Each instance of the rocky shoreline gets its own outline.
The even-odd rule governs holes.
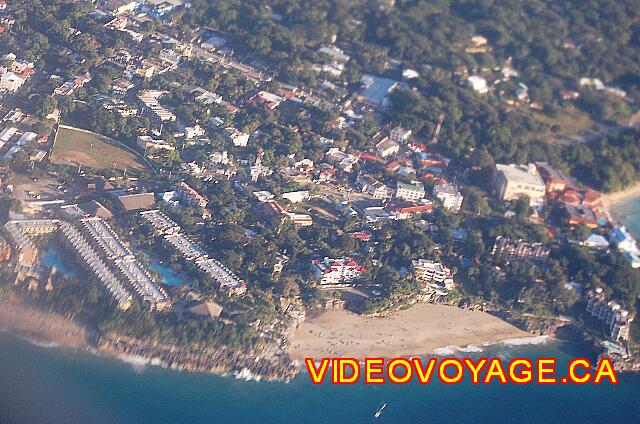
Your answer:
[[[500,318],[505,321],[517,327],[534,335],[549,336],[559,340],[568,342],[579,345],[590,351],[595,356],[599,359],[606,356],[612,360],[614,367],[617,371],[632,372],[640,372],[640,359],[637,355],[625,358],[619,355],[610,355],[603,347],[600,340],[588,333],[580,323],[574,320],[564,319],[557,317],[516,316],[509,311],[504,310],[494,305],[460,302],[454,305],[465,309],[481,310]]]
[[[159,344],[114,333],[101,334],[82,325],[75,320],[34,306],[16,297],[0,300],[0,328],[37,343],[42,343],[83,350],[102,356],[145,365],[156,365],[175,370],[223,375],[234,375],[238,378],[266,381],[289,382],[301,371],[298,365],[284,352],[265,354],[235,350],[223,346],[217,347],[178,346],[170,344]],[[518,316],[492,305],[469,302],[458,302],[455,306],[463,309],[480,310],[495,316],[533,335],[544,335],[584,346],[592,351],[595,356],[604,356],[605,352],[598,340],[589,335],[578,323],[555,318],[526,317]],[[612,359],[617,370],[621,371],[640,372],[640,361],[636,358],[624,358],[614,355]]]
[[[203,372],[215,374],[233,374],[239,377],[258,380],[288,382],[298,373],[298,369],[286,355],[273,355],[266,357],[241,351],[231,350],[225,347],[205,348],[185,347],[163,344],[151,344],[145,341],[115,334],[109,334],[100,336],[96,347],[98,354],[120,358],[131,357],[139,358],[153,365],[159,365],[175,370],[195,372]]]

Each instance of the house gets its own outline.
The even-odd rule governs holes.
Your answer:
[[[397,81],[391,79],[365,74],[361,78],[362,89],[358,97],[360,101],[372,107],[379,109],[387,108],[390,104],[388,96],[398,85]]]
[[[449,268],[438,262],[426,259],[412,260],[413,270],[416,280],[424,289],[422,290],[433,291],[438,295],[446,295],[447,291],[455,287],[452,273]]]
[[[200,44],[200,46],[204,49],[213,51],[218,49],[222,47],[226,44],[227,40],[224,38],[218,36],[212,35],[214,36],[211,36],[205,41]]]
[[[583,243],[584,246],[595,249],[607,249],[610,245],[606,238],[600,235],[596,234],[591,234]]]
[[[134,211],[153,208],[155,202],[155,198],[154,193],[150,192],[149,193],[127,194],[116,194],[116,200],[119,206],[125,211]]]
[[[392,218],[399,220],[409,219],[420,215],[424,213],[431,213],[433,209],[433,205],[430,201],[426,201],[430,203],[408,206],[403,206],[391,205],[387,206],[387,209],[390,213]]]
[[[18,90],[24,83],[25,79],[12,72],[5,72],[0,75],[0,90],[6,90],[10,92],[14,92]]]
[[[84,203],[78,204],[78,207],[84,212],[90,216],[97,217],[103,219],[111,219],[113,215],[107,208],[100,203],[94,200]]]
[[[350,60],[350,56],[345,54],[343,50],[333,45],[329,46],[324,46],[318,49],[318,53],[319,52],[328,56],[334,61],[340,63],[344,64]]]
[[[177,187],[175,193],[181,204],[185,205],[183,206],[205,208],[208,202],[207,200],[194,189],[187,184],[183,180]]]
[[[138,93],[138,98],[143,106],[143,112],[150,117],[151,120],[158,125],[164,122],[175,122],[177,119],[176,115],[165,107],[160,104],[159,99],[168,92],[157,90],[145,90]]]
[[[205,135],[206,133],[205,129],[200,126],[201,125],[196,124],[196,125],[189,127],[184,127],[184,135],[187,140],[189,140],[197,137],[201,137]]]
[[[542,178],[546,185],[546,193],[555,192],[560,192],[570,185],[569,179],[560,171],[555,169],[545,162],[535,162],[535,166],[536,166]]]
[[[401,181],[398,181],[395,196],[398,199],[407,201],[412,202],[417,202],[425,197],[425,193],[424,187],[421,182],[417,181],[413,181],[410,183],[405,183]]]
[[[406,129],[401,126],[395,126],[390,132],[389,138],[394,141],[401,144],[406,144],[411,136],[412,132],[410,129]]]
[[[569,216],[568,221],[569,225],[584,225],[589,228],[593,229],[598,227],[598,219],[594,212],[589,208],[585,207],[581,205],[574,205],[566,203],[565,202],[564,206]]]
[[[138,136],[136,141],[138,148],[146,152],[150,149],[165,150],[171,151],[175,150],[175,146],[161,139],[156,139],[150,136]]]
[[[225,131],[227,139],[231,141],[235,146],[240,147],[246,147],[248,143],[249,138],[249,134],[244,133],[240,131],[234,127],[227,127]]]
[[[495,241],[492,251],[492,255],[499,257],[503,257],[509,260],[522,260],[545,261],[548,259],[550,253],[550,249],[546,248],[540,243],[535,243],[527,242],[521,239],[514,241],[507,237],[498,236]]]
[[[171,66],[175,67],[179,65],[182,58],[181,54],[173,50],[169,49],[162,49],[159,53],[159,59],[164,62]]]
[[[439,184],[434,186],[433,190],[433,194],[442,202],[444,207],[450,211],[456,213],[460,211],[464,197],[458,190],[456,186],[449,184]]]
[[[361,192],[365,192],[370,194],[376,199],[387,199],[392,197],[394,193],[393,189],[389,188],[389,187],[367,174],[361,174],[356,178],[355,185]]]
[[[468,85],[477,93],[480,94],[486,94],[488,91],[488,86],[487,81],[483,78],[479,76],[473,75],[475,76],[469,76],[467,80]]]
[[[250,100],[253,104],[258,105],[264,106],[272,110],[277,108],[284,100],[284,98],[272,93],[265,91],[260,91],[254,96]]]
[[[291,213],[285,213],[285,216],[292,221],[294,225],[303,227],[310,226],[313,224],[313,220],[311,216],[307,214]]]
[[[391,140],[391,139],[387,137],[383,139],[383,140],[376,144],[376,149],[377,155],[383,158],[388,158],[386,157],[394,156],[398,154],[400,148],[399,144],[395,141]]]
[[[368,271],[351,258],[342,258],[334,259],[326,257],[322,261],[313,259],[311,263],[313,272],[321,285],[346,284],[350,284],[359,278],[364,273]]]
[[[529,164],[525,166],[512,164],[508,165],[496,164],[497,172],[495,178],[495,187],[500,199],[507,201],[515,200],[523,196],[528,196],[532,205],[539,205],[543,203],[546,190],[546,186],[537,170],[535,164]]]
[[[191,315],[197,318],[210,318],[215,320],[219,318],[223,310],[222,306],[213,301],[208,301],[204,302],[200,302],[188,308],[186,312]]]
[[[139,5],[139,1],[125,0],[108,0],[105,3],[104,9],[116,15],[118,15],[131,12],[135,10]]]
[[[281,194],[283,198],[288,200],[292,203],[298,203],[308,199],[310,195],[309,191],[307,190],[302,190],[298,191],[295,191]]]

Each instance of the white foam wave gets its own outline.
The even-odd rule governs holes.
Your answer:
[[[234,372],[235,378],[238,379],[242,379],[246,381],[260,381],[261,377],[258,375],[253,374],[248,368],[243,368],[242,370],[238,372]]]
[[[451,345],[445,347],[439,348],[434,349],[432,353],[438,356],[455,356],[461,353],[478,353],[483,352],[483,347],[473,344],[469,344],[468,346],[462,347]]]
[[[123,362],[130,365],[134,371],[139,373],[143,371],[147,365],[148,365],[152,362],[150,360],[142,356],[136,355],[132,355],[120,354],[116,357]]]
[[[500,343],[503,344],[513,346],[536,345],[543,344],[549,341],[549,336],[544,335],[540,336],[536,336],[517,338],[513,338],[501,340]]]

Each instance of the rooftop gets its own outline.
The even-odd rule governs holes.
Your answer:
[[[514,183],[525,184],[544,187],[545,185],[536,168],[533,164],[529,164],[528,166],[512,164],[508,165],[498,164],[496,166],[497,171],[503,173],[506,179],[510,182]]]

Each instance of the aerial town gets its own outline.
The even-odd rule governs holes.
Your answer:
[[[637,367],[639,327],[634,318],[640,291],[640,250],[632,233],[609,213],[604,186],[543,154],[505,161],[483,146],[460,150],[452,139],[455,116],[443,109],[425,114],[420,125],[398,104],[433,90],[417,83],[426,69],[391,59],[375,74],[353,66],[357,46],[328,39],[297,63],[315,84],[300,83],[256,53],[247,49],[233,33],[193,24],[188,32],[175,21],[191,9],[185,0],[112,0],[75,4],[76,16],[49,30],[48,50],[14,48],[31,24],[37,29],[44,17],[20,14],[15,3],[0,0],[0,283],[3,292],[95,327],[101,348],[158,357],[180,368],[237,372],[245,368],[267,379],[290,379],[289,338],[304,321],[327,310],[342,309],[358,315],[381,316],[419,302],[486,311],[535,334],[551,334],[564,326],[616,359],[621,368]],[[493,70],[455,69],[447,82],[471,98],[485,99],[521,113],[539,114],[548,106],[534,96],[508,56]],[[583,77],[576,86],[559,89],[550,102],[568,105],[586,94],[624,98],[628,93],[597,78]],[[469,55],[491,52],[491,39],[474,33],[461,48]],[[276,11],[270,11],[270,20],[283,19]]]

